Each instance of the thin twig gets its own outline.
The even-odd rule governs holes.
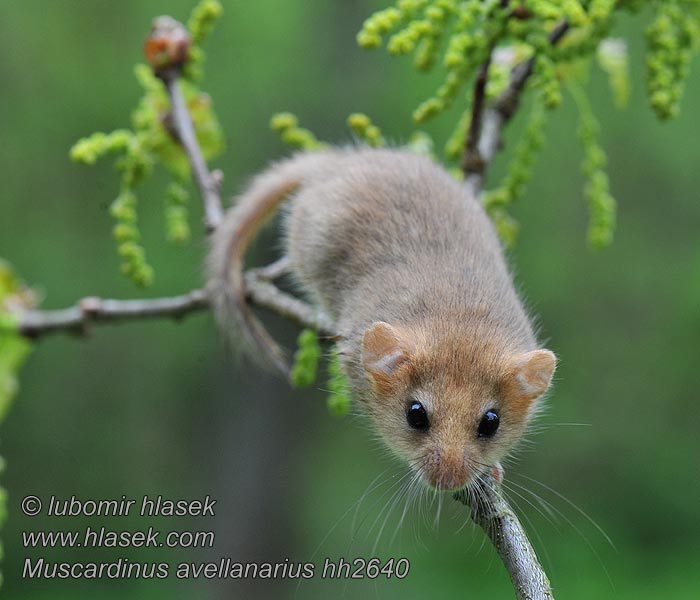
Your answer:
[[[172,109],[172,125],[182,146],[188,157],[204,206],[204,220],[207,233],[213,232],[222,220],[223,216],[222,204],[219,191],[220,183],[220,178],[215,176],[209,171],[200,146],[197,140],[193,123],[180,86],[178,71],[172,69],[161,76],[165,84],[170,98]]]
[[[37,338],[44,335],[57,332],[65,332],[77,335],[87,335],[91,323],[106,323],[159,317],[182,318],[191,313],[206,309],[208,304],[204,290],[194,290],[186,294],[174,297],[147,299],[118,300],[95,297],[83,298],[70,308],[55,310],[29,310],[20,314],[19,332],[30,338]]]
[[[302,326],[314,329],[321,335],[331,337],[335,335],[333,323],[326,315],[305,302],[281,290],[271,282],[264,279],[258,272],[252,270],[245,273],[246,293],[249,301],[256,305],[270,310]]]
[[[279,279],[290,271],[290,261],[289,257],[285,255],[276,261],[266,266],[252,269],[251,272],[255,273],[261,279],[267,281],[274,281]]]
[[[485,167],[485,163],[479,151],[478,146],[481,133],[482,118],[485,101],[486,87],[488,80],[488,74],[492,58],[493,48],[490,48],[487,57],[480,66],[474,85],[472,105],[471,118],[462,161],[462,169],[466,176],[473,173],[482,173]]]
[[[53,333],[61,332],[81,336],[88,335],[93,324],[102,324],[154,318],[166,318],[181,319],[190,314],[209,309],[209,301],[204,290],[198,289],[179,296],[161,298],[120,300],[95,297],[87,297],[80,300],[73,307],[55,310],[44,310],[32,309],[19,313],[19,332],[26,337],[34,339]],[[329,318],[298,298],[280,290],[273,284],[251,271],[246,274],[246,290],[249,301],[253,304],[269,310],[302,326],[317,329],[321,335],[334,336],[333,326]]]
[[[487,168],[499,150],[502,130],[505,125],[512,117],[518,108],[521,94],[527,81],[532,74],[534,69],[536,57],[532,57],[515,66],[511,74],[509,85],[493,103],[484,111],[480,126],[481,130],[476,150],[481,160],[481,168],[477,171],[464,170],[465,174],[464,185],[476,196],[480,195]],[[565,20],[556,25],[549,35],[549,40],[552,45],[556,45],[569,29],[569,22]]]
[[[482,500],[470,504],[466,492],[459,492],[454,495],[455,499],[470,507],[472,519],[482,528],[493,544],[509,574],[515,590],[518,600],[554,600],[549,581],[537,558],[536,554],[522,525],[500,492],[500,486],[491,476],[485,480],[480,480],[477,484],[480,488],[476,496]]]
[[[170,16],[164,15],[154,19],[150,32],[144,43],[144,56],[153,69],[154,74],[164,82],[170,99],[171,110],[164,120],[164,124],[175,138],[182,146],[187,156],[204,205],[204,222],[207,233],[214,231],[222,219],[223,213],[220,195],[220,187],[223,175],[220,171],[211,173],[208,168],[196,136],[195,128],[179,82],[186,64],[191,58],[192,42],[189,32],[183,24]]]

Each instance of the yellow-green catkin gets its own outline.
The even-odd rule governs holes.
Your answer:
[[[413,118],[416,123],[422,123],[448,109],[453,103],[457,97],[460,91],[466,84],[466,80],[463,75],[463,67],[449,72],[444,82],[438,89],[435,96],[427,99],[416,108],[413,114]]]
[[[582,4],[577,0],[560,0],[561,16],[567,19],[573,27],[586,25],[588,22],[588,16]]]
[[[373,13],[364,23],[361,30],[357,36],[357,41],[359,46],[366,49],[376,48],[382,45],[384,35],[394,29],[401,21],[404,13],[398,8],[392,7]]]
[[[548,38],[543,31],[537,31],[528,35],[528,40],[532,46],[535,57],[534,74],[534,79],[533,84],[537,89],[539,93],[540,101],[550,110],[558,107],[561,103],[562,98],[561,93],[561,83],[559,79],[559,74],[557,70],[557,64],[552,53],[552,46]]]
[[[608,177],[605,171],[607,161],[605,153],[598,140],[599,127],[597,122],[591,113],[582,113],[579,131],[579,135],[584,151],[584,160],[582,164],[582,169],[587,181],[585,191],[589,207],[589,223],[587,235],[588,243],[594,248],[599,249],[608,246],[612,241],[614,233],[616,218],[616,203],[614,197],[610,194]]]
[[[290,374],[290,382],[296,387],[301,388],[308,387],[314,384],[317,378],[318,365],[321,354],[321,350],[316,332],[311,329],[304,329],[300,334],[297,341],[298,347],[294,357],[294,362]]]
[[[145,136],[126,130],[117,130],[109,134],[97,133],[80,140],[71,148],[70,155],[74,161],[89,165],[95,164],[96,160],[109,152],[117,152],[122,154],[117,163],[117,167],[121,174],[121,191],[110,207],[110,213],[114,219],[113,236],[117,244],[117,252],[121,259],[121,271],[140,287],[150,286],[154,277],[154,271],[147,261],[145,250],[140,243],[141,234],[138,227],[137,206],[137,199],[134,189],[151,169],[153,161]]]
[[[436,61],[439,44],[440,34],[436,34],[425,38],[418,44],[415,52],[414,63],[415,67],[421,71],[428,71],[433,67]]]
[[[351,393],[349,383],[342,369],[337,351],[334,350],[331,354],[330,360],[328,364],[328,380],[327,385],[329,392],[327,403],[328,409],[331,414],[338,417],[342,417],[346,415],[350,412],[351,404]]]
[[[442,84],[438,88],[435,95],[422,102],[413,113],[414,122],[422,123],[450,108],[468,82],[472,70],[485,58],[490,42],[486,17],[489,8],[485,4],[471,2],[460,6],[455,12],[454,28],[448,35],[447,46],[443,60],[443,65],[447,72]],[[435,29],[434,35],[443,36],[448,23],[447,19],[433,22],[431,26]],[[476,25],[481,21],[482,29]]]
[[[270,128],[279,135],[282,142],[296,148],[308,150],[318,150],[324,148],[326,145],[320,142],[310,130],[300,127],[298,119],[293,113],[286,112],[274,114],[270,121]]]
[[[189,59],[184,68],[184,73],[185,77],[193,81],[201,80],[202,76],[202,72],[205,55],[201,45],[204,40],[213,29],[223,12],[223,5],[217,0],[201,0],[193,9],[187,23],[187,28],[189,32],[191,41],[189,52]]]
[[[448,160],[455,161],[460,160],[464,153],[465,147],[465,142],[471,121],[471,108],[469,105],[464,111],[452,133],[445,144],[444,151],[445,156]]]
[[[409,20],[405,28],[392,35],[387,44],[387,51],[393,55],[403,55],[415,52],[414,59],[414,64],[417,69],[427,71],[435,64],[439,47],[448,21],[456,12],[457,6],[456,2],[449,0],[440,0],[428,3],[424,3],[422,17],[417,19],[419,7],[414,5],[411,9],[402,11],[403,21]],[[403,10],[399,4],[399,11]]]
[[[618,0],[590,0],[588,8],[588,17],[592,23],[597,24],[605,21],[610,18]]]
[[[379,128],[373,124],[370,118],[366,115],[362,113],[354,113],[348,116],[347,123],[348,127],[361,139],[371,147],[382,147],[387,144]]]
[[[561,86],[559,80],[555,63],[547,54],[539,54],[537,59],[535,68],[539,86],[541,91],[541,100],[545,107],[551,110],[559,107],[562,100]]]
[[[651,106],[659,118],[663,120],[674,117],[678,114],[680,103],[689,71],[690,62],[700,43],[700,3],[691,1],[667,0],[654,2],[654,17],[646,32],[648,50],[646,62],[647,72],[647,88]]]
[[[122,261],[121,271],[133,281],[137,286],[146,287],[152,284],[154,273],[152,267],[147,263],[145,251],[140,242],[140,233],[138,228],[137,205],[137,197],[130,187],[125,187],[110,207],[110,212],[116,222],[113,228],[113,235],[117,243],[117,251]]]
[[[108,133],[97,132],[75,143],[70,150],[70,156],[73,161],[87,165],[94,165],[98,159],[108,153],[117,152],[123,152],[128,147],[132,140],[133,134],[129,130],[121,129]]]
[[[166,222],[166,236],[169,241],[180,244],[188,242],[191,237],[191,233],[188,218],[188,210],[189,194],[187,188],[181,183],[177,181],[173,181],[168,186],[166,193],[165,222]]]
[[[582,171],[586,180],[584,192],[588,203],[589,211],[589,223],[587,233],[587,239],[590,246],[596,249],[601,249],[609,245],[612,241],[614,234],[616,222],[616,201],[610,192],[608,176],[605,170],[607,163],[607,157],[599,141],[599,125],[592,112],[589,102],[582,89],[574,83],[569,83],[569,89],[579,109],[580,120],[578,135],[584,151],[584,158],[582,164]]]
[[[216,23],[223,13],[223,5],[217,0],[201,0],[193,9],[187,23],[187,28],[190,34],[192,42],[199,45],[212,30]]]
[[[433,37],[436,33],[430,20],[425,19],[412,21],[406,28],[398,32],[391,37],[388,42],[387,47],[388,52],[393,55],[404,55],[412,53],[420,41],[427,38]]]

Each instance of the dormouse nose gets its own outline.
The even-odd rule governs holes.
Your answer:
[[[426,470],[431,485],[440,490],[454,490],[459,489],[465,486],[470,475],[468,465],[462,452],[455,451],[451,449],[448,449],[434,453],[433,460],[428,462]]]

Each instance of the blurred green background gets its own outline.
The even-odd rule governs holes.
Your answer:
[[[380,536],[390,489],[403,470],[376,445],[363,418],[334,419],[327,414],[322,390],[298,392],[249,365],[232,365],[209,315],[196,315],[179,324],[155,321],[99,328],[85,341],[58,335],[41,341],[22,372],[22,389],[2,432],[2,453],[9,463],[2,482],[9,489],[11,514],[4,530],[4,597],[19,599],[100,598],[509,598],[514,595],[505,571],[463,508],[445,498],[438,527],[433,526],[436,504],[411,509],[398,528],[404,502],[397,503]],[[555,389],[532,448],[507,470],[506,478],[539,494],[560,512],[552,517],[525,491],[513,495],[559,598],[695,598],[700,591],[699,369],[700,315],[699,179],[700,135],[695,107],[700,103],[700,74],[691,78],[679,120],[660,125],[647,107],[643,83],[642,16],[620,20],[617,33],[630,39],[634,88],[628,110],[615,110],[603,74],[592,71],[590,92],[610,161],[611,186],[620,206],[616,242],[605,252],[587,251],[576,111],[570,98],[549,120],[546,145],[527,193],[514,211],[523,228],[512,258],[521,290],[540,319],[542,335],[562,359]],[[185,249],[165,244],[162,219],[164,177],[155,177],[141,193],[144,242],[157,274],[156,286],[144,294],[119,275],[107,208],[119,185],[109,159],[90,169],[70,164],[67,148],[80,136],[125,125],[140,92],[131,72],[152,16],[166,12],[184,20],[192,0],[26,0],[0,3],[0,255],[13,263],[28,283],[43,291],[44,307],[61,308],[88,294],[119,297],[174,294],[201,284],[202,237]],[[227,137],[227,152],[215,163],[226,172],[225,191],[233,194],[250,175],[287,151],[267,128],[271,113],[291,109],[323,139],[343,143],[350,139],[344,123],[350,111],[366,111],[398,143],[411,132],[410,111],[434,90],[435,77],[415,75],[408,62],[358,50],[353,39],[363,19],[383,1],[263,0],[256,2],[224,2],[226,13],[205,47],[209,56],[204,88],[210,92]],[[27,581],[20,576],[26,556],[75,562],[128,556],[132,561],[285,560],[300,562],[373,556],[410,558],[410,575],[402,581],[279,582],[261,581]],[[174,498],[215,497],[218,501],[216,519],[29,519],[18,507],[24,495],[101,498],[158,494]],[[20,531],[42,529],[82,530],[86,524],[118,528],[213,529],[217,535],[214,549],[171,552],[67,549],[25,550]],[[446,115],[426,129],[442,140],[454,121]],[[275,333],[291,345],[296,330],[271,318]],[[266,234],[259,260],[273,257],[275,234]],[[563,497],[587,513],[613,539],[613,549],[595,526]],[[490,176],[495,183],[508,160],[501,156]],[[382,484],[356,504],[377,477]],[[522,122],[516,121],[507,138],[513,141]],[[195,231],[201,210],[193,203]]]

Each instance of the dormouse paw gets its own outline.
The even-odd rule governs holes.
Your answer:
[[[499,483],[503,482],[504,474],[504,469],[500,462],[496,462],[491,468],[491,472],[493,479]]]

